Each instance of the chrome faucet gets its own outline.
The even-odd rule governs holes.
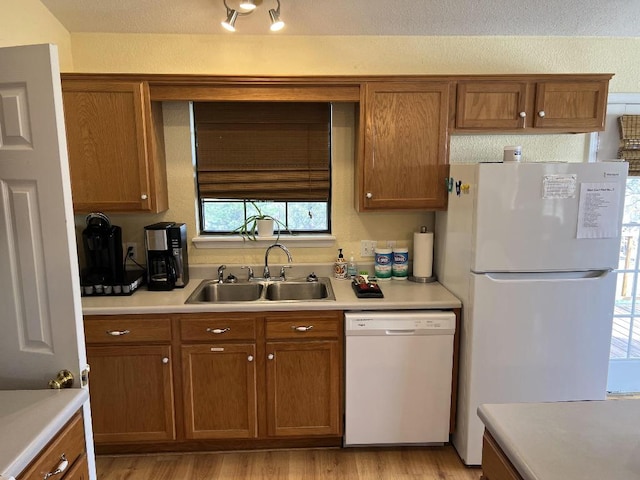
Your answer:
[[[226,265],[220,265],[218,268],[217,272],[218,276],[218,281],[219,283],[223,283],[224,281],[224,270],[226,269]]]
[[[266,248],[265,254],[265,263],[263,275],[265,279],[271,278],[268,263],[268,257],[271,250],[275,247],[277,247],[283,250],[287,256],[289,264],[293,261],[291,254],[287,248],[283,245],[279,243],[275,243]]]

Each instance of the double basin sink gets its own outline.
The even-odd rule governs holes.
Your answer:
[[[271,281],[254,281],[234,283],[222,283],[217,280],[203,280],[186,301],[186,304],[242,302],[274,302],[283,301],[292,302],[303,301],[336,300],[333,292],[329,278],[319,277],[317,281],[293,280]]]

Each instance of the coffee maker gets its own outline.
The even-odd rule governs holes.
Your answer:
[[[112,225],[107,215],[99,212],[89,214],[86,218],[86,227],[82,233],[82,240],[85,254],[86,266],[82,271],[81,280],[83,288],[88,294],[103,293],[104,288],[123,283],[124,277],[123,251],[122,244],[122,234],[120,226]]]
[[[147,281],[148,289],[161,291],[184,287],[188,282],[188,262],[186,232],[186,227],[185,223],[162,222],[145,226],[145,240],[147,267]]]

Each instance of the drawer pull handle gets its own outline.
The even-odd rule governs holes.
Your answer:
[[[65,454],[63,453],[60,458],[60,463],[57,465],[56,469],[51,472],[47,473],[43,476],[43,480],[46,480],[51,477],[54,476],[62,474],[67,468],[69,464],[68,460],[66,458]]]
[[[301,332],[305,332],[309,331],[313,329],[313,325],[308,325],[310,326],[292,326],[291,328],[296,331]]]
[[[207,328],[206,331],[210,333],[217,334],[223,334],[231,330],[229,327],[227,327],[222,329],[218,328]]]
[[[125,335],[130,333],[130,330],[108,330],[106,333],[111,336],[120,336]]]

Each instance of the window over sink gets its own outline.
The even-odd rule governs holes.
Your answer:
[[[329,234],[331,230],[330,206],[331,188],[331,104],[311,102],[193,102],[193,117],[195,129],[197,190],[201,235],[233,235],[246,219],[260,213],[276,218],[280,224],[280,234]]]

